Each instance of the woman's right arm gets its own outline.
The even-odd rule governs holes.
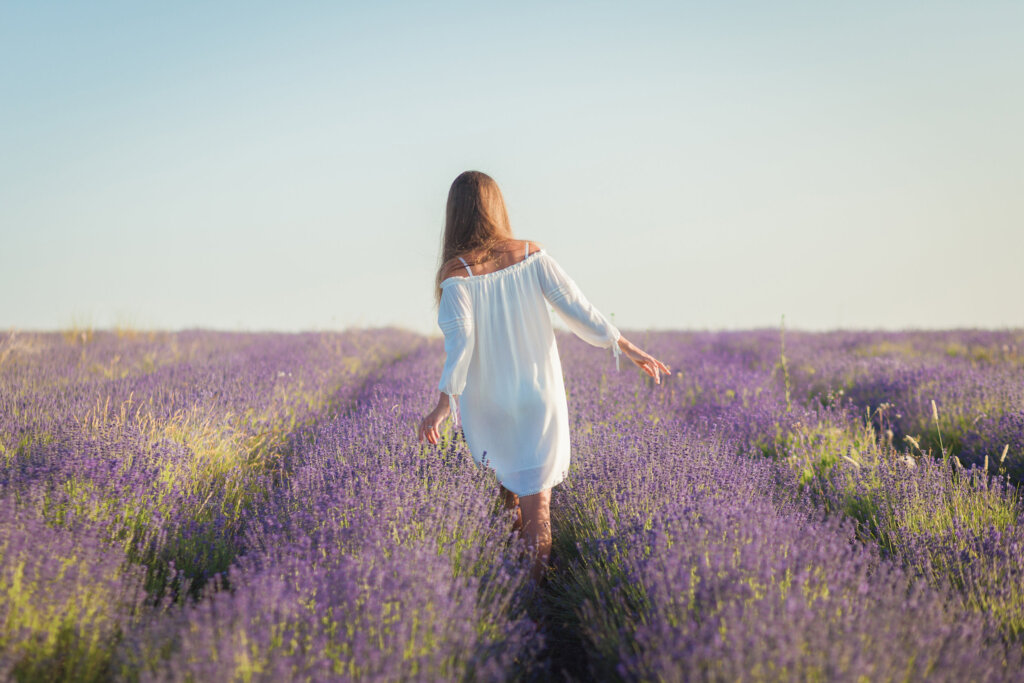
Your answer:
[[[671,374],[668,366],[657,360],[623,337],[616,327],[588,301],[574,281],[570,278],[556,261],[545,252],[541,254],[539,278],[545,297],[574,334],[593,345],[604,348],[611,347],[615,353],[617,367],[619,352],[623,353],[640,368],[660,383],[660,374]]]
[[[619,349],[614,345],[621,335],[616,327],[589,302],[576,284],[553,258],[543,251],[539,256],[539,280],[544,296],[573,333],[591,345],[606,348],[612,347],[617,353]]]

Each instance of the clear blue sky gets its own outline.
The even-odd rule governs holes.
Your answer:
[[[785,313],[788,326],[809,329],[1024,325],[1024,2],[819,3],[303,3],[3,3],[0,7],[0,326],[33,329],[128,324],[143,328],[324,329],[391,324],[436,333],[431,291],[448,185],[459,172],[473,168],[491,174],[503,188],[516,234],[543,242],[598,307],[625,329],[773,327]]]

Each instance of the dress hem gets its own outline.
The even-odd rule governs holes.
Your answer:
[[[519,497],[534,495],[548,489],[551,489],[564,482],[565,477],[563,476],[550,484],[535,490],[533,490],[528,493],[519,493],[505,487],[508,490],[515,495]],[[504,487],[504,482],[500,484]]]

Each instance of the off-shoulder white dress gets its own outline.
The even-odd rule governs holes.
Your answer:
[[[592,345],[612,349],[618,369],[620,333],[586,298],[554,259],[541,249],[531,254],[526,243],[524,260],[492,273],[474,275],[467,264],[470,276],[444,279],[437,323],[444,334],[446,358],[438,389],[448,395],[456,425],[460,423],[470,452],[476,464],[491,467],[504,487],[520,496],[538,493],[563,481],[571,462],[567,403],[560,360],[547,305],[551,305],[575,334]]]

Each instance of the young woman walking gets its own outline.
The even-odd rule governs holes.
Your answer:
[[[436,280],[438,323],[444,335],[446,358],[439,385],[440,393],[436,407],[419,423],[418,440],[438,444],[440,424],[451,413],[457,428],[460,423],[474,462],[492,467],[502,487],[505,506],[518,515],[512,529],[519,529],[536,553],[531,575],[538,582],[547,563],[551,549],[550,504],[551,488],[563,481],[570,463],[568,412],[560,360],[547,307],[549,303],[574,333],[592,345],[613,350],[617,368],[621,352],[660,384],[661,373],[670,374],[668,367],[627,340],[585,297],[553,258],[533,242],[514,239],[502,195],[494,180],[482,172],[466,171],[455,179],[448,194],[441,260]]]

